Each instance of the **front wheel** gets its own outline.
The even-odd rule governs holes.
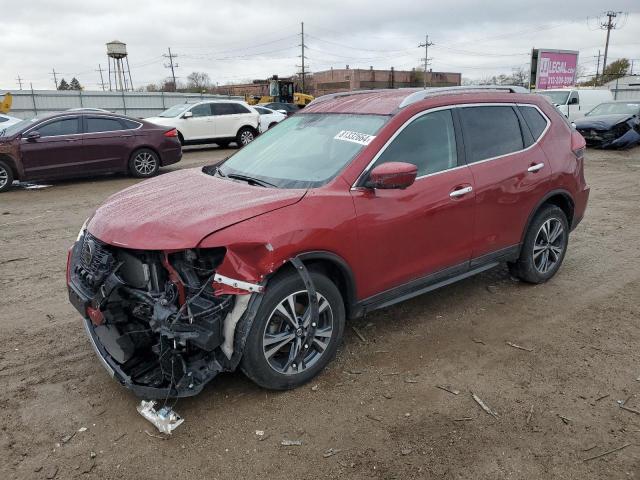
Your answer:
[[[236,138],[236,142],[239,147],[245,146],[252,142],[256,138],[256,133],[254,129],[250,127],[242,127],[238,132]]]
[[[135,151],[131,156],[129,163],[129,170],[132,176],[139,178],[148,178],[156,175],[159,170],[160,163],[158,155],[152,150],[144,148]]]
[[[509,265],[511,273],[522,280],[534,284],[544,283],[555,275],[559,269],[565,256],[568,244],[569,227],[566,215],[560,208],[554,205],[546,205],[536,214],[527,231],[519,259],[514,263]]]
[[[339,291],[332,281],[320,273],[309,272],[317,293],[319,316],[317,322],[305,321],[305,313],[309,308],[309,297],[301,277],[295,272],[274,280],[265,293],[248,336],[242,360],[241,367],[244,373],[257,384],[268,389],[283,390],[297,387],[307,382],[317,375],[334,357],[343,334],[345,321],[345,307]]]

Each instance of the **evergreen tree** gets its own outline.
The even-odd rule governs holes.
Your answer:
[[[69,89],[72,90],[81,90],[83,89],[80,83],[77,79],[78,78],[73,77],[69,85]]]
[[[58,90],[69,90],[70,88],[69,84],[68,84],[64,78],[62,78],[58,86]]]

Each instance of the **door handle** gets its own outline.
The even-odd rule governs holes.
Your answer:
[[[544,167],[544,163],[540,162],[542,163],[535,164],[530,166],[527,170],[529,172],[536,172],[540,170]]]
[[[466,186],[468,187],[460,188],[455,190],[450,193],[450,197],[453,198],[459,197],[471,192],[473,190],[472,186]]]

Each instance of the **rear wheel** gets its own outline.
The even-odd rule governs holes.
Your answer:
[[[139,178],[148,178],[156,175],[159,170],[160,163],[158,155],[152,150],[144,148],[135,151],[131,156],[129,163],[129,170],[132,176]]]
[[[236,142],[240,148],[241,147],[246,146],[254,140],[256,136],[256,133],[254,129],[250,127],[242,127],[238,132],[236,138]]]
[[[230,141],[226,140],[222,140],[220,141],[216,141],[215,143],[221,148],[228,148]]]
[[[296,272],[275,279],[266,291],[247,339],[241,365],[243,372],[256,383],[265,388],[280,390],[295,388],[307,382],[317,375],[334,357],[343,334],[345,319],[345,308],[339,291],[332,281],[320,273],[309,272],[317,292],[319,315],[318,322],[304,321],[305,313],[309,308],[309,296],[301,278]]]
[[[270,129],[278,124],[276,123],[278,122],[271,122],[273,123],[269,124],[268,129]]]
[[[3,192],[11,188],[14,178],[12,170],[4,161],[0,161],[0,192]]]
[[[568,244],[569,227],[566,215],[560,208],[554,205],[546,205],[536,214],[526,234],[519,259],[514,263],[509,265],[511,273],[522,280],[531,283],[543,283],[553,277],[559,269],[565,256]]]

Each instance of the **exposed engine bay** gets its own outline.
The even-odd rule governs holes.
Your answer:
[[[215,272],[225,255],[225,248],[193,249],[176,252],[142,251],[118,248],[105,244],[85,231],[75,244],[69,258],[69,293],[71,301],[85,317],[86,327],[94,345],[104,364],[119,381],[143,398],[164,398],[196,395],[219,372],[234,369],[238,361],[234,340],[236,324],[247,309],[252,294],[262,290],[262,286],[228,279]]]

